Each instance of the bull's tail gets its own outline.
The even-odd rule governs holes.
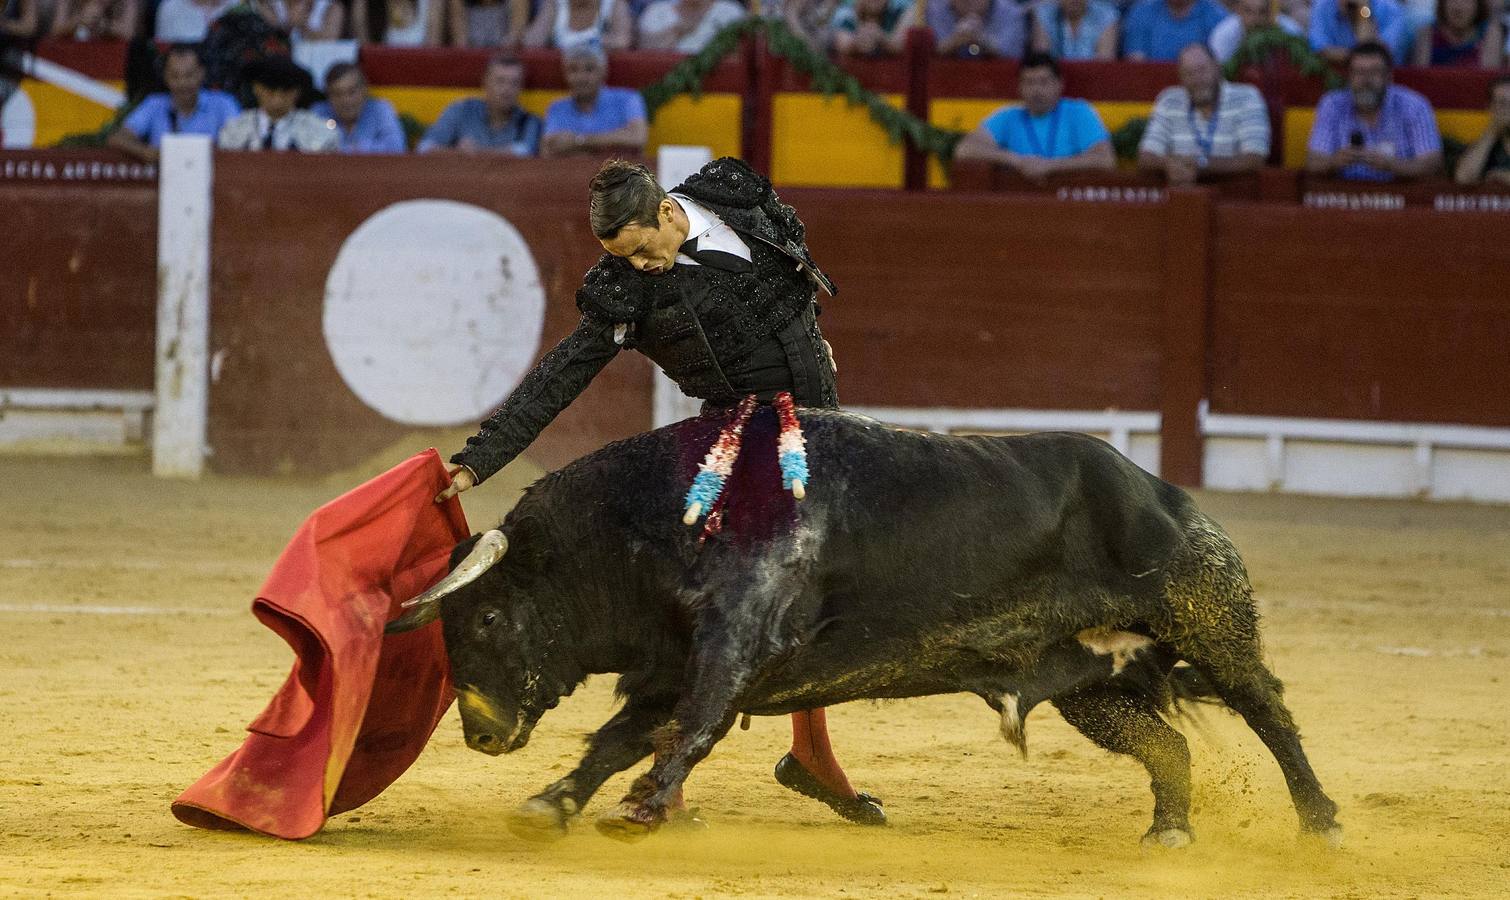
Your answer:
[[[1184,705],[1191,703],[1200,703],[1217,704],[1221,702],[1217,691],[1208,679],[1192,666],[1181,664],[1174,667],[1168,674],[1168,689],[1176,711],[1184,711]]]

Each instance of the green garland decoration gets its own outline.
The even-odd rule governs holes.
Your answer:
[[[53,146],[58,148],[85,149],[104,148],[107,144],[107,140],[112,132],[114,132],[138,104],[127,102],[117,109],[108,121],[95,131],[71,133],[60,138]]]
[[[872,120],[884,129],[892,142],[905,140],[914,147],[947,163],[964,132],[939,128],[889,104],[880,96],[862,87],[858,80],[790,30],[783,21],[751,17],[725,27],[699,52],[683,60],[660,80],[641,90],[649,115],[681,93],[700,97],[702,82],[743,39],[757,32],[763,33],[772,54],[785,60],[809,79],[814,89],[827,96],[842,95],[850,104],[865,106]]]
[[[1342,80],[1328,63],[1312,50],[1305,38],[1293,35],[1276,25],[1271,25],[1248,32],[1224,67],[1224,75],[1229,80],[1237,80],[1245,68],[1263,64],[1276,55],[1287,58],[1289,63],[1305,77],[1323,80],[1328,89],[1335,89],[1341,86]]]
[[[1140,145],[1148,124],[1147,117],[1134,117],[1129,119],[1116,129],[1110,132],[1110,140],[1115,156],[1119,161],[1128,162],[1136,161]]]

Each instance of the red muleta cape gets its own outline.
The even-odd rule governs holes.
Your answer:
[[[398,605],[432,585],[447,571],[450,551],[470,534],[458,499],[435,505],[432,498],[450,481],[438,454],[432,448],[321,507],[305,521],[284,550],[251,608],[259,620],[286,640],[298,657],[286,682],[255,722],[242,746],[188,789],[171,805],[174,815],[189,826],[217,829],[249,829],[282,838],[301,839],[318,832],[329,816],[356,808],[378,795],[413,763],[454,699],[439,622],[410,633],[384,636],[384,625],[398,613]]]

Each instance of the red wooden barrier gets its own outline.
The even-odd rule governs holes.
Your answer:
[[[1387,212],[1349,212],[1280,205],[1230,205],[1217,206],[1213,259],[1210,398],[1213,411],[1262,415],[1510,426],[1510,294],[1503,288],[1510,273],[1510,216],[1476,214],[1444,215],[1414,208]]]
[[[154,385],[153,355],[156,315],[156,236],[158,220],[156,174],[152,167],[124,161],[113,154],[50,151],[20,152],[0,152],[0,245],[0,385],[21,387],[150,389]]]

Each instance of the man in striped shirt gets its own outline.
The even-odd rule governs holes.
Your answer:
[[[1139,169],[1164,174],[1171,184],[1192,184],[1203,174],[1231,174],[1257,171],[1264,163],[1270,151],[1270,127],[1267,109],[1260,92],[1252,85],[1227,83],[1221,76],[1220,67],[1206,44],[1194,43],[1187,45],[1178,56],[1179,85],[1161,91],[1139,147]]]
[[[1432,107],[1420,93],[1391,83],[1391,54],[1382,44],[1367,41],[1349,52],[1347,63],[1347,88],[1327,93],[1319,103],[1308,146],[1307,171],[1316,174],[1328,174],[1351,180],[1389,181],[1398,178],[1418,178],[1440,173],[1442,166],[1442,145]]]

